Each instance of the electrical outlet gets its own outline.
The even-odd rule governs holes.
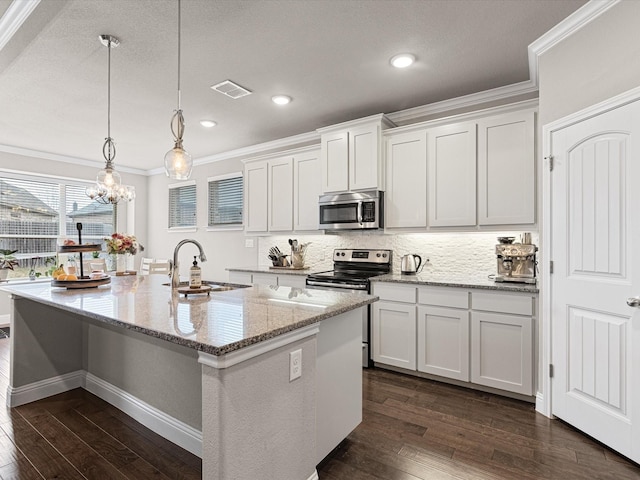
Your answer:
[[[254,246],[254,239],[250,238],[246,238],[248,239],[245,239],[245,247],[248,248],[253,248]]]
[[[302,353],[301,349],[295,350],[297,351],[290,352],[290,381],[292,381],[300,377],[301,377],[302,359],[301,355]]]

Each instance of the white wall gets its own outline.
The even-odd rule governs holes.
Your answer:
[[[197,230],[193,232],[169,232],[168,227],[168,185],[181,182],[168,179],[164,174],[148,177],[148,202],[149,206],[148,227],[148,249],[144,252],[145,256],[157,258],[172,258],[174,249],[179,241],[186,238],[198,240],[202,245],[209,260],[201,265],[203,279],[209,280],[226,281],[229,273],[224,270],[230,266],[252,266],[256,264],[257,240],[253,248],[246,248],[243,230],[228,231],[207,231],[207,178],[218,175],[243,171],[243,165],[240,160],[232,159],[194,167],[190,180],[196,180],[197,210]],[[181,248],[179,258],[181,274],[186,277],[194,255],[198,253],[197,246],[187,243]]]
[[[542,55],[539,60],[539,117],[541,126],[638,86],[640,82],[640,35],[638,31],[638,21],[640,17],[640,1],[622,0],[584,27]]]

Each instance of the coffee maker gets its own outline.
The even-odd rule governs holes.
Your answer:
[[[530,234],[523,234],[523,243],[513,243],[515,237],[498,237],[498,243],[495,247],[495,251],[497,258],[497,275],[493,278],[497,282],[509,282],[535,284],[537,267],[536,254],[538,247],[530,243]]]

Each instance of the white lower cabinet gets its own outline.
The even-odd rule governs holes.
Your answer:
[[[418,306],[417,334],[417,370],[423,372],[463,381],[469,381],[469,312],[465,310],[444,307]]]
[[[382,299],[372,305],[372,325],[370,342],[373,346],[373,361],[379,366],[387,365],[470,383],[530,396],[534,394],[534,364],[535,294],[530,293],[478,291],[455,287],[425,286],[411,286],[406,284],[374,282],[373,293]]]
[[[238,284],[249,285],[255,284],[280,286],[296,288],[306,288],[306,275],[280,275],[263,272],[256,272],[230,271],[229,274],[229,282]]]
[[[410,370],[416,370],[416,305],[382,301],[378,301],[372,305],[372,317],[371,334],[373,341],[373,361]]]
[[[521,316],[499,313],[479,312],[473,311],[471,315],[471,382],[526,395],[533,395],[533,337],[532,318],[528,316]]]

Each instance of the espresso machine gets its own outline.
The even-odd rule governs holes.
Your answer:
[[[538,247],[530,243],[530,235],[523,234],[523,243],[513,243],[515,237],[498,237],[498,243],[495,247],[495,251],[497,258],[497,275],[493,278],[497,282],[509,282],[535,284],[537,267],[536,254]]]

